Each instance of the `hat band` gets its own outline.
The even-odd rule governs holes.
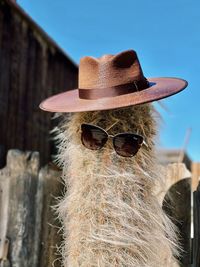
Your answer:
[[[93,100],[105,97],[113,97],[117,96],[131,93],[143,90],[149,87],[149,83],[147,79],[146,78],[138,81],[135,81],[128,83],[120,85],[105,88],[87,89],[79,88],[79,98],[83,99],[92,100]]]

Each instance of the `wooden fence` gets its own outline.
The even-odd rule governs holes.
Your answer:
[[[52,208],[56,203],[56,199],[63,191],[63,187],[59,178],[60,173],[47,166],[39,170],[39,154],[36,152],[27,152],[23,153],[18,150],[9,150],[7,157],[7,166],[0,171],[0,255],[1,267],[9,266],[16,267],[47,267],[52,265],[56,267],[61,266],[58,258],[60,257],[57,252],[56,245],[61,243],[61,236],[58,230],[60,227]]]
[[[58,198],[64,193],[64,188],[60,178],[61,172],[48,165],[40,169],[39,156],[39,152],[22,152],[18,150],[10,150],[7,155],[7,163],[5,167],[0,170],[0,266],[3,267],[61,267],[61,255],[59,251],[61,245],[62,239],[60,231],[61,226],[52,207],[58,202]],[[194,193],[194,203],[193,207],[194,221],[194,238],[192,243],[191,236],[191,174],[186,168],[184,164],[171,164],[166,168],[166,190],[159,195],[159,201],[163,203],[163,207],[180,229],[180,238],[184,251],[180,263],[181,267],[200,267],[200,232],[199,228],[200,222],[200,184]],[[195,173],[196,185],[199,178],[200,174],[197,170],[200,165],[198,163],[195,167]]]

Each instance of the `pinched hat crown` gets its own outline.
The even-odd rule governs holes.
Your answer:
[[[143,74],[136,52],[132,50],[128,50],[123,52],[116,55],[105,55],[99,58],[89,57],[90,56],[84,57],[80,60],[79,73],[79,97],[85,99],[95,99],[103,97],[115,96],[129,93],[142,90],[148,87],[148,83],[146,79]]]

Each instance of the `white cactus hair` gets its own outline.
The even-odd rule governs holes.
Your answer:
[[[154,192],[157,185],[162,186],[164,178],[157,168],[157,160],[155,155],[154,142],[156,134],[156,112],[151,104],[147,104],[112,110],[61,114],[62,122],[57,130],[57,136],[59,152],[57,160],[63,169],[63,178],[67,188],[65,196],[58,205],[58,212],[64,227],[63,266],[68,267],[166,267],[178,266],[175,259],[179,252],[176,228],[163,211]],[[110,135],[122,132],[135,132],[143,136],[149,147],[143,145],[135,157],[127,158],[118,156],[109,141],[105,147],[98,151],[93,151],[86,148],[81,144],[80,135],[80,125],[85,122],[94,124],[106,129],[117,120],[119,121],[109,130]]]

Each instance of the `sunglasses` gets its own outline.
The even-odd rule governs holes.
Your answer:
[[[108,139],[108,138],[112,138],[113,144],[113,146],[117,154],[123,157],[133,157],[138,151],[143,144],[147,145],[146,144],[143,137],[140,135],[132,133],[121,133],[114,135],[109,135],[105,130],[98,126],[90,124],[85,124],[85,123],[81,125],[81,140],[83,145],[87,148],[93,150],[98,150],[102,148],[106,143]]]

